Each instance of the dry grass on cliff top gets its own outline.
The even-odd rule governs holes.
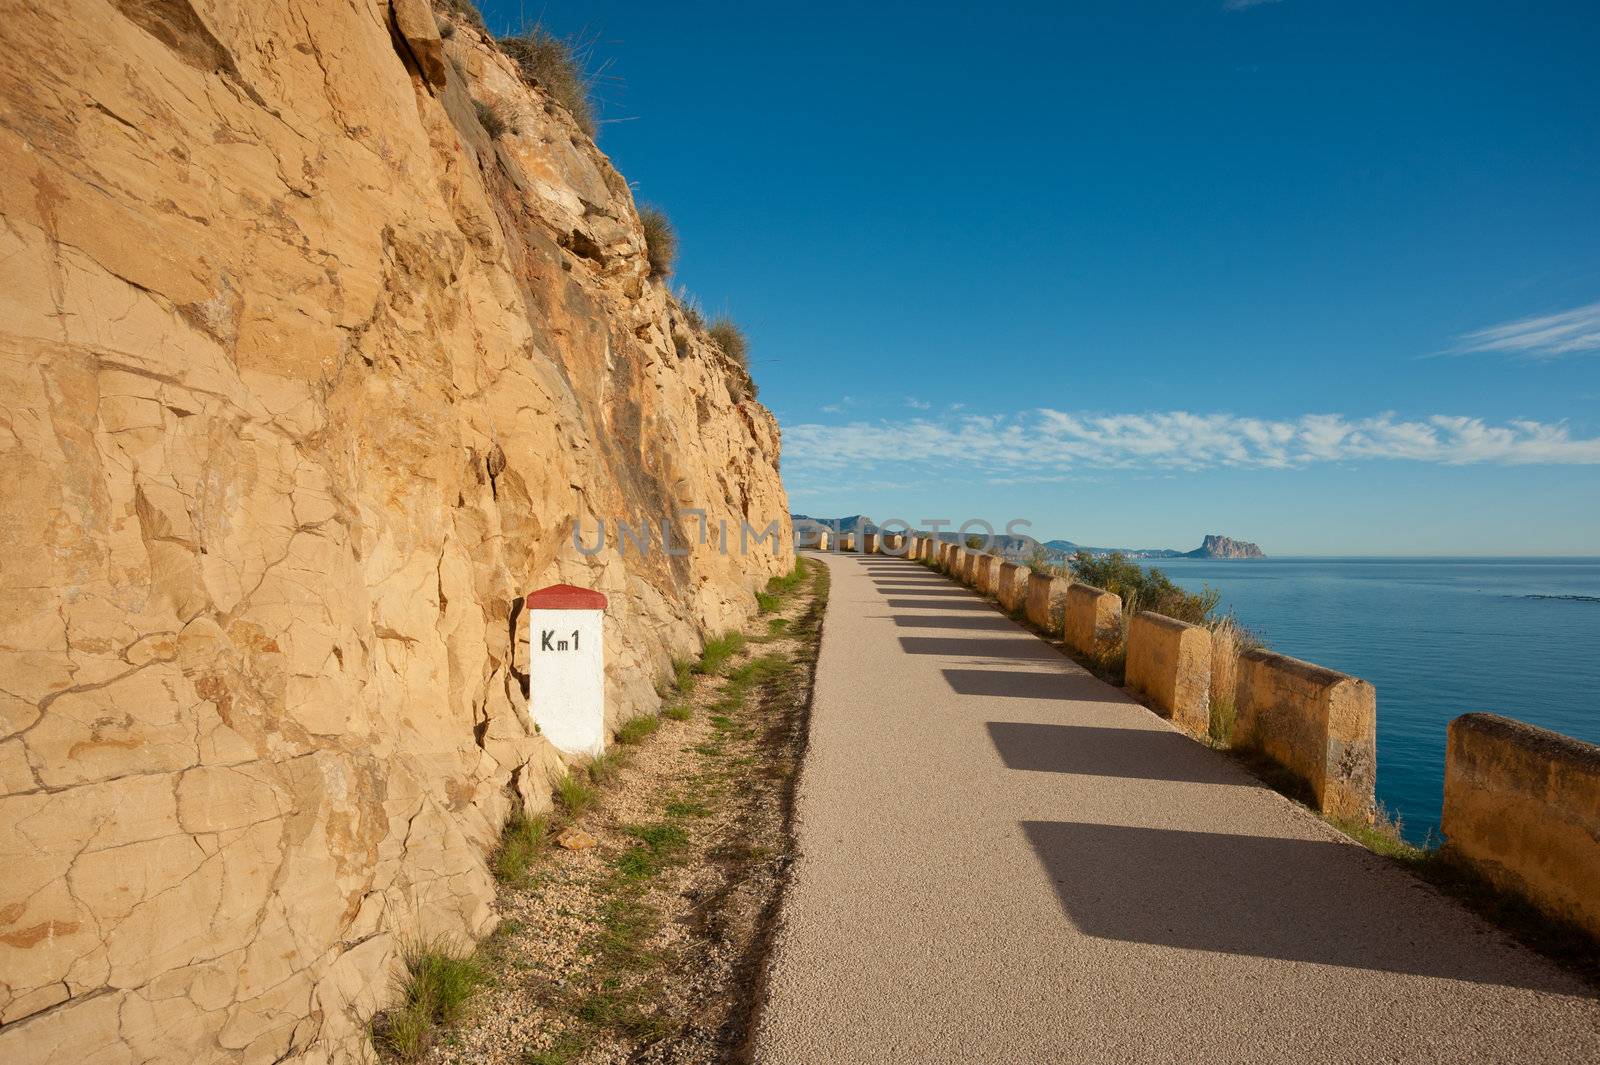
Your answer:
[[[583,132],[592,138],[597,134],[597,124],[593,94],[596,76],[586,71],[587,46],[554,35],[540,25],[534,24],[517,34],[500,38],[498,44],[502,51],[515,62],[525,78],[541,87],[566,109]]]
[[[792,853],[791,811],[794,785],[807,732],[810,688],[826,591],[826,568],[806,562],[803,577],[771,582],[774,610],[756,616],[747,632],[709,641],[698,663],[678,662],[664,684],[670,698],[662,715],[623,725],[602,785],[575,774],[553,822],[539,825],[531,857],[503,878],[497,905],[503,923],[475,954],[487,982],[455,1025],[435,1028],[417,1061],[541,1065],[575,1062],[714,1062],[737,1054],[752,1019],[768,938]],[[552,836],[566,828],[582,829],[595,845],[576,851],[548,845]],[[529,822],[511,825],[499,854],[521,847]]]

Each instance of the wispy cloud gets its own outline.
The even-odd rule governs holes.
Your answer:
[[[825,405],[819,408],[821,412],[831,414],[838,414],[843,412],[847,408],[855,405],[856,401],[851,395],[843,395],[838,402]]]
[[[1278,0],[1224,0],[1223,6],[1223,10],[1234,11],[1242,10],[1261,5],[1278,2]]]
[[[931,408],[931,403],[922,400],[915,397],[907,396],[904,401],[906,406],[918,410],[927,410]]]
[[[1525,318],[1462,335],[1450,351],[1456,353],[1497,352],[1515,354],[1531,359],[1544,360],[1600,351],[1600,301],[1552,315]]]
[[[785,466],[808,476],[848,469],[864,477],[876,469],[909,464],[962,469],[1024,480],[1049,479],[1074,469],[1197,470],[1220,467],[1283,469],[1333,462],[1403,460],[1450,465],[1487,464],[1516,465],[1548,464],[1600,465],[1600,437],[1574,437],[1564,424],[1518,419],[1496,425],[1477,418],[1443,415],[1404,420],[1388,413],[1357,419],[1338,414],[1307,414],[1293,419],[1261,419],[1225,413],[1199,414],[1184,411],[1089,415],[1042,408],[1008,415],[927,417],[836,425],[802,424],[785,427]]]

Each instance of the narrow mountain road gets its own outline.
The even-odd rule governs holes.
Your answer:
[[[788,892],[754,1051],[761,1064],[997,1062],[1600,1062],[1600,1003],[1585,985],[1518,946],[1448,899],[1358,846],[1064,657],[965,589],[917,564],[892,558],[823,554],[834,576],[814,694],[812,737],[798,802],[799,857]]]

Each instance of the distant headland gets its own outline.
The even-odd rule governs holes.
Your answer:
[[[1147,559],[1193,558],[1198,559],[1262,559],[1267,557],[1257,544],[1218,534],[1206,534],[1200,547],[1188,551],[1168,549],[1090,546],[1063,539],[1040,541],[1024,536],[997,534],[993,538],[992,551],[1009,556],[1023,556],[1037,548],[1065,557],[1082,552],[1095,555],[1118,553],[1130,558]],[[792,522],[815,522],[844,533],[865,533],[878,531],[878,526],[860,514],[837,518],[821,518],[792,513]],[[959,532],[947,531],[939,534],[939,538],[953,541],[961,538]]]

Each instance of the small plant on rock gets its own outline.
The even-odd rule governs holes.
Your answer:
[[[665,213],[655,206],[645,206],[639,213],[645,240],[647,258],[652,276],[664,278],[673,272],[677,253],[678,238],[675,230]]]
[[[711,322],[706,331],[709,338],[723,353],[743,368],[748,365],[748,340],[743,331],[731,318],[725,315],[720,315]]]
[[[499,109],[496,105],[479,100],[475,100],[474,105],[479,122],[491,139],[499,139],[507,130],[507,125]]]

